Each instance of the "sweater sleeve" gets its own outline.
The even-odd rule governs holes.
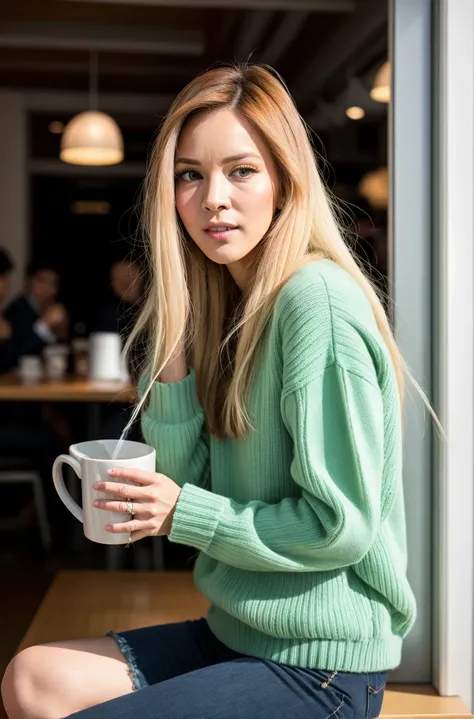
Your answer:
[[[292,480],[300,487],[300,496],[285,499],[276,504],[253,501],[245,505],[188,484],[184,485],[176,507],[169,540],[196,547],[215,559],[244,570],[295,572],[335,570],[359,562],[369,549],[379,527],[383,462],[383,412],[381,392],[378,385],[334,362],[310,382],[288,394],[283,401],[283,418],[294,443],[294,453],[291,469]]]
[[[210,489],[210,458],[209,438],[204,426],[204,414],[197,396],[195,371],[191,368],[188,375],[181,381],[173,383],[154,382],[151,392],[148,408],[142,415],[142,432],[146,442],[156,449],[157,463],[157,471],[163,473],[181,486],[186,483]],[[139,384],[142,391],[146,381],[143,377]]]

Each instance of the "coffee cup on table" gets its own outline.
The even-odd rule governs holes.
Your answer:
[[[95,499],[113,499],[112,495],[94,490],[93,485],[97,482],[116,482],[122,484],[135,484],[123,478],[115,479],[107,474],[109,469],[120,467],[135,468],[154,473],[156,466],[156,454],[153,448],[143,443],[126,440],[122,442],[116,459],[112,459],[120,440],[98,440],[84,442],[72,445],[69,449],[70,455],[63,454],[56,458],[53,467],[53,481],[59,496],[69,511],[83,524],[85,536],[93,542],[111,545],[118,545],[128,543],[129,533],[112,534],[104,529],[106,525],[126,522],[130,520],[130,514],[102,510],[92,506]],[[70,465],[82,483],[82,508],[77,504],[66,489],[62,471],[63,464]]]
[[[91,380],[100,381],[125,381],[129,380],[129,376],[122,353],[122,342],[119,333],[103,332],[91,333],[90,340],[89,372]]]
[[[33,384],[39,382],[43,376],[43,366],[40,357],[33,355],[24,355],[19,358],[18,370],[21,381],[26,384]]]
[[[65,345],[49,345],[43,350],[46,372],[48,379],[57,381],[63,379],[66,375],[68,360],[69,348]]]
[[[87,378],[89,373],[89,340],[86,338],[75,338],[72,342],[73,354],[74,360],[73,358],[74,374],[78,377]]]

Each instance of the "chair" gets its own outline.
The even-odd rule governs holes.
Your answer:
[[[47,515],[45,498],[42,483],[41,477],[38,472],[22,459],[18,458],[0,458],[0,484],[11,484],[30,483],[33,489],[34,501],[42,545],[44,549],[50,548],[52,541],[51,530]],[[18,528],[19,524],[17,518],[0,518],[0,530],[13,530]]]

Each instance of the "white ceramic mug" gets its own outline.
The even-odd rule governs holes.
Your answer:
[[[134,484],[124,479],[115,479],[107,474],[108,470],[115,467],[135,468],[151,472],[156,472],[156,454],[154,449],[146,444],[127,440],[123,442],[117,459],[111,459],[119,440],[98,440],[88,441],[73,445],[69,449],[71,455],[61,455],[56,458],[53,467],[53,481],[60,498],[72,514],[83,524],[85,536],[93,542],[111,545],[118,545],[126,543],[130,537],[128,533],[113,534],[105,530],[105,525],[126,522],[131,518],[129,514],[102,510],[92,506],[95,499],[112,499],[112,495],[92,489],[94,483],[102,481]],[[82,482],[83,508],[77,504],[66,489],[62,473],[63,463],[70,465]]]
[[[121,336],[116,333],[100,332],[90,334],[90,341],[89,372],[91,380],[118,381],[127,381],[129,377],[128,373],[122,352]]]

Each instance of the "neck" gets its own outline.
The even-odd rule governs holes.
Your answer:
[[[242,293],[245,293],[248,283],[249,276],[249,272],[246,266],[244,265],[243,260],[241,260],[227,265],[229,272]]]

